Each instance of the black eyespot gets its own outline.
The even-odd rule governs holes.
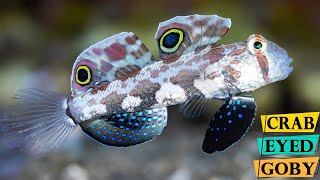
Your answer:
[[[76,82],[81,85],[85,85],[89,83],[90,83],[91,79],[91,72],[89,68],[90,67],[88,67],[84,65],[80,66],[79,66],[76,72]]]
[[[184,36],[184,32],[182,30],[173,28],[175,29],[171,29],[165,32],[159,40],[159,44],[160,48],[163,52],[169,53],[173,53],[174,52],[178,49],[180,45],[183,41]]]
[[[256,41],[256,43],[255,41],[253,45],[254,47],[254,48],[258,50],[262,48],[263,45],[262,44],[260,41]]]
[[[78,80],[82,82],[85,82],[88,78],[89,75],[88,74],[87,70],[83,69],[79,69],[78,74]]]
[[[176,32],[172,32],[168,34],[164,37],[163,44],[163,46],[166,48],[172,48],[176,46],[176,45],[179,41],[180,34]]]

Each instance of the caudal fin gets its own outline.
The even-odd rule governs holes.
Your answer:
[[[67,106],[67,98],[63,95],[48,91],[32,89],[25,89],[17,92],[16,97],[16,104],[10,108],[7,112],[3,113],[0,121],[1,129],[4,134],[4,140],[10,145],[32,154],[37,155],[46,154],[65,140],[77,126],[71,118],[66,114]]]

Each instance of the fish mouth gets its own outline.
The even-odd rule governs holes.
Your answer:
[[[289,56],[287,51],[276,44],[270,41],[268,43],[267,53],[268,52],[270,60],[272,61],[270,66],[269,68],[272,82],[283,80],[287,78],[292,72],[294,68],[292,66],[293,59],[290,57]]]

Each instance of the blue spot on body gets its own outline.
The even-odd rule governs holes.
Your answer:
[[[124,133],[121,135],[124,137],[128,136]]]
[[[217,127],[216,130],[219,131],[219,127]]]
[[[133,130],[131,131],[132,135],[135,131]]]
[[[209,129],[212,131],[213,131],[213,128]]]
[[[154,133],[156,131],[152,130],[151,129],[151,133]]]
[[[121,137],[119,140],[118,138],[118,142],[122,142],[122,141]]]
[[[127,113],[123,113],[122,116],[126,117],[127,115]]]
[[[156,116],[153,117],[154,120],[159,118]]]
[[[242,114],[238,114],[238,117],[241,118],[242,118]]]
[[[114,134],[119,135],[121,133],[118,131]]]
[[[230,110],[227,114],[229,117],[231,115],[231,111]]]
[[[125,126],[120,126],[120,129],[123,129],[124,127]]]
[[[152,118],[148,118],[148,122],[151,122],[152,120]]]
[[[150,127],[154,128],[156,127],[156,126],[155,124]]]
[[[245,105],[242,105],[242,108],[245,108],[243,109],[247,108],[247,105],[243,104]]]
[[[128,131],[131,129],[129,128],[124,129]]]
[[[230,100],[229,103],[230,106],[232,104],[232,100]]]
[[[217,141],[220,139],[216,138],[216,142]]]
[[[231,122],[232,124],[232,120],[228,120],[229,125]]]
[[[106,134],[105,136],[104,134],[103,139],[106,140],[107,138]]]
[[[152,110],[148,110],[148,114],[151,115],[152,114]]]
[[[111,140],[114,141],[115,141],[115,137],[112,137]]]
[[[109,129],[105,126],[102,128],[105,130]]]
[[[226,108],[230,108],[230,105],[227,105]]]
[[[114,130],[115,129],[119,128],[117,126],[113,126]]]
[[[125,120],[122,118],[120,118],[119,121],[122,122]]]
[[[226,128],[222,129],[225,131],[226,131]]]
[[[233,106],[233,110],[236,110],[236,106]]]
[[[93,129],[97,128],[93,125],[90,127]]]
[[[121,114],[116,114],[116,117],[121,117]]]
[[[135,141],[138,139],[135,137],[134,140]]]
[[[139,123],[135,123],[135,126],[139,126]]]
[[[240,105],[240,100],[237,100],[236,104],[239,105]]]
[[[143,136],[146,136],[148,134],[145,132],[144,131]]]
[[[150,127],[150,125],[148,125],[147,124],[146,129],[149,129]]]
[[[97,125],[100,126],[102,125],[102,122],[98,122]]]
[[[99,129],[97,132],[98,134],[102,134],[102,133]]]
[[[132,116],[131,119],[136,119],[136,116]]]
[[[222,119],[222,117],[224,116],[220,115],[220,119]]]
[[[143,112],[138,112],[138,116],[142,116],[143,114]]]
[[[110,121],[109,120],[109,124],[114,124],[116,122]]]
[[[112,134],[112,131],[110,130],[109,129],[108,134]]]
[[[142,121],[146,121],[146,117],[142,117],[141,121],[142,119]]]

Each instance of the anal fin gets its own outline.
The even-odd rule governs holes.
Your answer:
[[[120,113],[111,115],[100,119],[84,121],[80,125],[83,131],[92,138],[97,141],[105,145],[120,147],[125,147],[135,145],[151,140],[162,133],[163,130],[167,123],[167,108],[165,107],[153,109],[136,112]]]

